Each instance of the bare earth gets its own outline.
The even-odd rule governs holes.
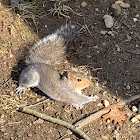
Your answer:
[[[87,5],[84,7],[81,6],[82,0],[73,0],[65,3],[65,4],[72,8],[77,13],[82,13],[82,17],[75,14],[67,14],[72,18],[69,20],[84,28],[79,40],[71,46],[71,48],[67,50],[69,61],[56,66],[61,73],[73,67],[83,66],[85,71],[90,71],[90,75],[96,79],[98,77],[98,86],[97,84],[97,80],[94,81],[95,86],[88,88],[82,92],[87,95],[97,95],[101,98],[95,103],[86,104],[82,110],[77,110],[73,107],[67,106],[59,102],[50,99],[47,103],[41,104],[32,108],[47,115],[64,120],[72,124],[85,117],[105,107],[99,104],[104,100],[108,100],[112,104],[136,94],[139,94],[140,90],[140,54],[132,53],[130,52],[140,48],[140,40],[125,26],[120,21],[123,15],[115,19],[115,25],[113,29],[107,29],[104,24],[103,16],[107,14],[111,14],[110,7],[114,2],[113,0],[107,0],[103,1],[99,0],[86,0]],[[47,14],[36,22],[37,28],[35,28],[33,23],[27,24],[22,20],[18,14],[13,13],[7,8],[0,3],[0,72],[0,116],[4,116],[4,118],[0,120],[0,139],[3,140],[78,140],[80,137],[72,133],[62,126],[45,121],[39,121],[38,118],[16,111],[16,107],[30,105],[41,101],[45,98],[47,98],[42,92],[37,89],[31,89],[27,90],[26,94],[17,95],[14,90],[18,85],[18,80],[20,72],[25,66],[24,60],[28,53],[29,48],[31,48],[35,41],[51,33],[62,25],[66,23],[66,18],[60,15],[60,19],[57,14],[55,15]],[[93,140],[140,140],[140,122],[136,124],[130,121],[132,117],[136,115],[131,109],[133,105],[138,106],[139,100],[137,100],[125,106],[125,110],[129,110],[130,114],[121,128],[118,124],[114,126],[112,122],[102,122],[102,118],[100,118],[81,129]],[[136,0],[124,1],[132,6],[128,9],[123,9],[122,13],[127,15],[126,21],[128,25],[130,25],[132,29],[140,35],[140,18],[140,17],[135,16],[139,14],[140,8],[140,1]],[[47,10],[54,6],[54,2],[48,1],[45,7]],[[113,35],[108,34],[102,35],[99,31],[112,31]],[[133,18],[137,18],[139,21],[135,22],[134,23]],[[91,68],[102,68],[96,71]],[[38,36],[36,33],[36,29],[38,29]],[[91,66],[89,67],[85,68],[85,66]]]

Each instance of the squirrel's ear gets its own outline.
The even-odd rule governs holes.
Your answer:
[[[67,77],[70,81],[71,80],[73,79],[73,74],[70,72],[68,72]]]

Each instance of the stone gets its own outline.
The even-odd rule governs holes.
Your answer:
[[[132,106],[132,110],[133,112],[137,112],[138,110],[139,109],[135,106]]]
[[[136,117],[133,117],[131,120],[131,122],[135,123],[139,121]]]
[[[136,119],[140,120],[140,114],[136,115],[135,118],[138,118]]]
[[[114,3],[120,5],[120,7],[125,8],[130,8],[130,4],[125,3],[122,1],[117,1]]]
[[[107,34],[107,31],[100,31],[100,34],[104,35]]]
[[[125,3],[122,3],[121,2],[120,7],[125,8],[130,8],[130,4]]]
[[[130,88],[131,88],[129,84],[128,86],[127,84],[126,89],[130,90]]]
[[[110,101],[104,100],[103,102],[105,107],[109,106],[110,105],[109,102]]]
[[[87,5],[88,4],[84,1],[81,3],[82,7],[86,7]]]
[[[112,17],[113,16],[108,15],[104,15],[103,19],[104,17],[105,26],[108,28],[112,28],[113,27],[114,21]]]
[[[121,7],[117,4],[112,4],[111,8],[114,16],[116,16],[116,17],[121,15]]]

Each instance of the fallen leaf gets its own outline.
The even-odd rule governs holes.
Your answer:
[[[110,105],[104,109],[102,110],[110,110],[107,114],[103,115],[103,120],[106,120],[110,118],[111,121],[114,121],[114,125],[116,125],[118,123],[121,127],[123,123],[126,119],[126,116],[125,115],[129,112],[127,111],[120,111],[119,109],[123,107],[123,105],[119,105],[113,104],[114,105]]]

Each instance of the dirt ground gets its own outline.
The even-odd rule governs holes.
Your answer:
[[[63,3],[72,8],[75,13],[67,13],[63,12],[63,14],[70,16],[72,18],[69,19],[60,14],[60,18],[57,14],[53,15],[49,14],[48,10],[53,7],[55,2],[51,1],[44,1],[44,10],[47,13],[42,17],[37,20],[35,25],[34,22],[25,22],[19,13],[14,13],[4,4],[0,3],[0,73],[0,139],[3,140],[78,140],[80,137],[72,133],[62,126],[41,120],[33,116],[16,111],[16,107],[30,105],[41,101],[45,98],[47,98],[42,92],[37,89],[28,89],[26,93],[19,95],[15,93],[15,90],[18,85],[18,79],[21,71],[25,66],[24,60],[28,53],[29,48],[31,48],[35,41],[51,33],[68,21],[70,21],[84,28],[83,29],[79,40],[71,46],[71,48],[67,51],[69,60],[69,63],[63,63],[55,67],[61,72],[67,69],[69,69],[73,66],[77,68],[80,66],[84,67],[88,66],[85,70],[89,71],[93,78],[98,79],[94,81],[94,87],[90,87],[83,91],[84,94],[89,95],[97,95],[100,97],[98,102],[86,104],[83,109],[79,110],[50,99],[47,103],[41,104],[31,108],[50,116],[64,120],[72,124],[85,117],[103,108],[104,108],[103,101],[108,100],[112,104],[129,97],[140,93],[140,55],[132,51],[140,49],[140,41],[134,33],[121,23],[121,19],[125,16],[125,20],[136,33],[140,35],[140,0],[125,0],[125,2],[130,4],[130,9],[122,9],[122,13],[118,18],[114,18],[115,22],[115,26],[111,29],[106,28],[104,24],[103,16],[107,14],[111,15],[112,13],[109,7],[116,1],[110,0],[103,0],[105,1],[97,0],[85,0],[87,5],[83,7],[81,6],[82,0],[71,0],[69,1]],[[102,117],[82,128],[83,131],[93,140],[140,140],[140,123],[132,123],[130,119],[138,113],[132,112],[132,105],[138,106],[140,99],[128,104],[124,108],[130,112],[122,127],[117,124],[114,126],[112,122],[107,121],[102,122]],[[104,35],[99,32],[104,31],[110,32]],[[135,23],[133,18],[139,19]],[[82,16],[77,15],[81,12]]]

